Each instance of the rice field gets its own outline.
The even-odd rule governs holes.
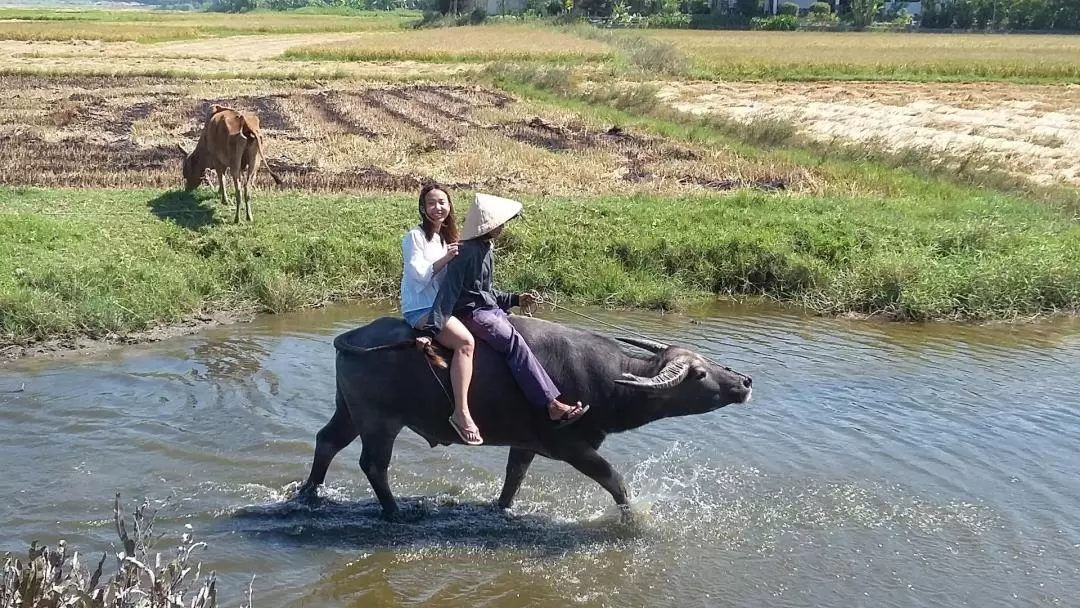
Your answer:
[[[608,60],[614,58],[614,49],[607,44],[551,28],[491,25],[467,28],[445,28],[392,32],[373,32],[358,36],[345,43],[333,43],[298,47],[286,51],[285,56],[292,59],[347,61],[406,60],[440,63],[509,60],[560,62],[584,62]]]
[[[344,14],[257,12],[239,16],[216,13],[144,10],[111,11],[90,9],[80,10],[0,9],[0,40],[39,41],[93,40],[111,42],[151,42],[255,34],[309,34],[331,32],[356,32],[400,29],[405,23],[418,17],[418,13],[409,11]]]
[[[639,34],[672,44],[693,60],[693,75],[702,78],[807,80],[838,79],[875,80],[995,80],[1080,82],[1080,36],[1003,34],[916,34],[865,32],[773,32],[749,31],[647,30]]]

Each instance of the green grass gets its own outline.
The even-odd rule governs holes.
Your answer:
[[[745,192],[735,194],[662,199],[652,197],[525,200],[528,217],[504,235],[497,263],[498,283],[505,289],[535,288],[559,294],[564,302],[669,308],[712,294],[750,294],[803,304],[821,312],[881,314],[900,319],[995,319],[1076,310],[1080,304],[1080,227],[1050,209],[993,194],[964,197],[801,197]],[[193,312],[238,307],[280,312],[346,298],[395,298],[401,270],[399,236],[415,221],[412,196],[308,196],[292,193],[257,192],[254,199],[255,224],[231,225],[231,210],[220,207],[205,188],[197,197],[143,190],[0,189],[0,343],[41,338],[128,332],[175,321]],[[468,201],[468,192],[455,192],[457,201]]]

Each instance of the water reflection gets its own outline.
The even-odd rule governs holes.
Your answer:
[[[260,341],[243,337],[224,337],[212,336],[191,347],[189,360],[200,365],[203,369],[194,369],[191,374],[199,380],[211,382],[225,380],[247,380],[253,378],[261,369],[263,361],[268,357],[269,351]]]

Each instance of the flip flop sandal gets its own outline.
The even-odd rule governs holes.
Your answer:
[[[587,404],[582,406],[578,406],[569,412],[565,413],[559,418],[552,421],[556,423],[555,428],[559,429],[574,423],[581,419],[591,406]],[[571,415],[576,413],[576,415],[572,417]]]
[[[460,427],[453,418],[451,415],[448,420],[451,425],[465,444],[471,446],[477,446],[482,444],[484,440],[480,439],[475,442],[470,442],[467,438],[466,434],[463,428]]]

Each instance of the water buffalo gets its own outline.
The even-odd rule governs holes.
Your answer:
[[[548,420],[546,411],[530,407],[500,355],[478,340],[474,356],[474,374],[470,392],[470,410],[488,445],[510,446],[505,481],[497,504],[508,509],[532,461],[537,454],[567,463],[605,487],[620,507],[628,507],[627,490],[619,473],[597,452],[607,434],[626,431],[663,418],[705,413],[733,403],[747,403],[752,393],[750,377],[712,363],[689,349],[626,337],[618,340],[649,350],[650,356],[625,353],[614,339],[532,317],[512,316],[510,320],[530,345],[568,401],[592,404],[591,410],[575,423],[558,429]],[[317,433],[312,469],[297,494],[300,499],[313,499],[335,455],[359,436],[363,442],[360,464],[388,518],[398,510],[386,476],[396,436],[407,426],[432,445],[464,444],[447,420],[452,404],[448,371],[439,366],[450,353],[431,344],[427,357],[412,346],[418,333],[398,317],[385,317],[336,336],[336,409],[330,421]]]

